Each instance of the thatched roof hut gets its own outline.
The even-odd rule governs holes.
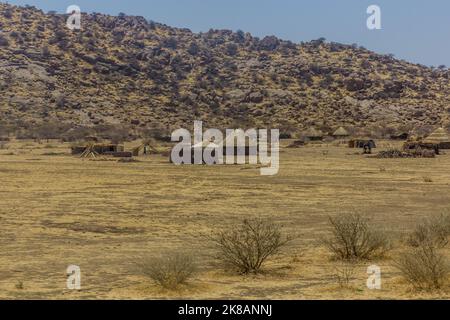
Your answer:
[[[341,127],[339,127],[332,135],[333,137],[338,138],[345,138],[349,137],[349,133],[348,132],[345,128]]]
[[[436,130],[425,139],[424,138],[424,143],[439,144],[440,148],[443,149],[450,149],[450,137],[447,131],[443,128],[439,128]]]
[[[132,149],[131,153],[132,151],[133,156],[144,156],[158,153],[156,148],[155,146],[156,142],[152,139],[143,139],[139,145],[133,148]]]
[[[132,152],[133,156],[145,156],[149,155],[153,153],[157,153],[157,151],[155,147],[153,145],[145,143],[142,143],[142,144],[132,149]]]
[[[318,130],[313,127],[312,127],[302,134],[304,135],[304,136],[307,141],[320,141],[322,140],[324,135],[323,134],[320,130]]]

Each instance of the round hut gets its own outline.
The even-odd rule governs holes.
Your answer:
[[[322,132],[321,131],[316,129],[313,127],[312,127],[304,133],[305,142],[306,141],[322,141],[324,136]]]
[[[441,127],[436,130],[428,136],[428,137],[424,139],[423,143],[435,144],[439,145],[440,150],[441,149],[450,149],[450,137],[448,133],[445,129]]]
[[[336,139],[347,139],[350,135],[346,129],[342,127],[340,127],[331,135]]]

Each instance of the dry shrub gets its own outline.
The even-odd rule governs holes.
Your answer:
[[[22,281],[19,280],[16,284],[15,287],[17,290],[22,290],[24,289],[24,285]]]
[[[137,263],[140,272],[144,275],[150,278],[164,288],[171,290],[176,290],[181,284],[186,284],[187,280],[193,276],[197,269],[192,255],[176,251],[160,256],[156,258],[147,258]]]
[[[381,151],[375,156],[378,158],[402,158],[409,157],[409,154],[398,149],[392,148],[390,148],[390,149],[382,151]]]
[[[381,151],[374,157],[383,159],[392,158],[432,158],[436,157],[436,154],[434,150],[423,149],[419,148],[410,150],[402,150],[394,148],[390,148],[390,149],[382,151]]]
[[[141,162],[141,161],[134,158],[121,158],[116,162],[123,163],[137,163]]]
[[[354,278],[355,272],[355,263],[354,261],[350,261],[348,262],[344,262],[334,267],[334,278],[335,276],[337,282],[341,288],[347,288],[349,287],[351,282]]]
[[[448,238],[450,234],[450,215],[443,214],[439,216],[433,217],[425,220],[421,223],[417,225],[415,229],[409,236],[407,240],[407,244],[413,247],[418,247],[424,243],[432,244],[434,246],[438,248],[442,248],[448,245]]]
[[[435,158],[436,156],[436,154],[434,150],[430,150],[426,149],[424,150],[422,150],[420,156],[424,158]]]
[[[426,177],[423,177],[424,182],[427,183],[432,183],[433,181],[431,177],[430,177],[424,176]]]
[[[248,219],[239,224],[210,237],[217,248],[219,253],[217,257],[225,266],[237,271],[242,274],[258,273],[266,260],[278,253],[282,247],[292,240],[292,237],[284,237],[280,226],[270,221],[266,221],[262,219]]]
[[[368,259],[383,256],[390,248],[390,242],[385,233],[375,229],[369,223],[369,219],[361,214],[345,214],[334,218],[329,217],[329,221],[332,228],[332,236],[322,241],[325,245],[334,255],[337,259],[346,261]]]
[[[445,256],[439,252],[432,242],[423,242],[419,247],[411,248],[400,255],[398,259],[394,262],[396,267],[401,271],[403,277],[417,290],[433,290],[442,288],[446,281],[450,270],[450,266]]]

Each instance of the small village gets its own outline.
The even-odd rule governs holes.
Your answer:
[[[83,141],[71,147],[71,154],[83,158],[95,158],[99,156],[103,156],[117,158],[129,158],[145,156],[149,156],[153,154],[170,154],[170,143],[163,143],[159,142],[155,139],[145,139],[133,144],[130,148],[126,150],[123,144],[114,144],[108,143],[95,136],[87,136]],[[385,158],[406,157],[434,157],[440,154],[442,150],[446,150],[450,149],[450,134],[444,128],[439,127],[429,135],[425,137],[420,137],[413,134],[405,133],[394,135],[383,141],[403,142],[400,148],[380,151],[377,156]],[[368,137],[352,137],[348,131],[343,127],[339,127],[333,132],[326,134],[312,127],[301,134],[301,139],[287,139],[288,143],[287,148],[298,148],[310,145],[331,145],[346,146],[350,148],[362,149],[363,154],[372,154],[377,147],[376,139]],[[232,137],[226,137],[223,142],[213,141],[205,141],[199,144],[191,146],[194,148],[215,148],[219,144],[223,145],[223,152],[226,156],[226,146],[233,144],[233,146],[239,147],[237,140]],[[252,144],[248,139],[245,145],[241,147],[247,148],[245,154],[249,156],[249,144]]]

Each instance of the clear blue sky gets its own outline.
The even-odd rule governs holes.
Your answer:
[[[80,6],[83,12],[98,12],[116,15],[121,12],[133,15],[140,15],[155,21],[178,27],[186,27],[196,32],[209,30],[210,28],[248,31],[257,36],[273,35],[296,42],[305,41],[324,37],[328,40],[350,44],[356,43],[379,53],[393,53],[396,57],[413,62],[437,66],[443,64],[450,66],[450,0],[121,0],[10,0],[9,3],[22,5],[27,4],[34,5],[46,11],[53,10],[63,13],[69,5],[75,4]],[[367,15],[366,10],[370,4],[380,5],[382,12],[382,30],[369,31],[366,26]]]

